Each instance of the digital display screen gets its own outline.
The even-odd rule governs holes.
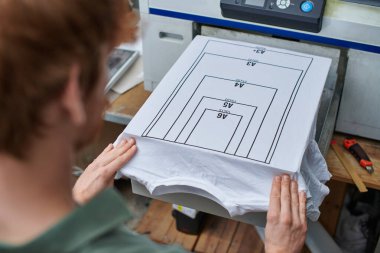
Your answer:
[[[248,5],[262,7],[264,7],[265,1],[266,0],[245,0],[245,4]]]

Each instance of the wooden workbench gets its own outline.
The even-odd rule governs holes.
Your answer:
[[[326,198],[320,209],[321,213],[320,222],[331,235],[335,234],[340,213],[346,191],[347,183],[353,183],[350,177],[332,149],[330,147],[326,160],[333,179],[328,184],[330,189],[330,193]],[[105,118],[106,120],[115,119],[114,122],[127,124],[129,121],[137,112],[147,99],[151,93],[144,90],[143,84],[141,84],[122,95],[115,100],[107,111]],[[374,163],[375,171],[371,176],[358,165],[357,161],[346,151],[347,158],[351,161],[352,165],[357,167],[358,174],[368,188],[380,189],[380,142],[357,137],[357,140],[367,152]],[[196,250],[197,244],[200,238],[205,238],[205,235],[187,240],[185,235],[173,233],[174,225],[172,217],[165,217],[166,221],[172,222],[169,224],[157,225],[157,221],[151,223],[155,226],[145,227],[141,223],[137,230],[142,233],[152,233],[152,239],[157,241],[169,243],[176,242],[181,244],[184,239],[189,246],[184,245],[186,248]],[[160,238],[162,231],[162,225],[166,229],[169,234],[165,237],[166,239],[159,240],[155,237],[158,232]],[[337,143],[342,145],[344,134],[335,134],[333,138],[337,140]],[[154,219],[152,212],[150,212],[143,219]],[[259,248],[262,249],[261,242],[256,241]],[[227,222],[220,218],[221,219],[211,223],[220,222]],[[245,247],[239,244],[232,247]],[[198,250],[198,252],[209,252],[206,250]],[[144,225],[151,221],[142,221]],[[154,232],[156,224],[159,230]],[[234,221],[236,226],[243,226]],[[250,231],[249,233],[255,234],[257,231]],[[219,226],[213,225],[214,230]],[[233,236],[230,242],[227,243],[233,243]],[[164,209],[172,209],[166,206]],[[206,229],[207,233],[211,233],[210,231]],[[157,208],[154,205],[152,209]],[[153,214],[157,216],[162,214]],[[154,204],[157,205],[164,205],[162,204]]]
[[[148,210],[135,229],[138,233],[148,235],[153,241],[164,244],[176,244],[180,245],[188,251],[200,253],[264,253],[264,244],[254,226],[233,220],[211,215],[206,215],[202,231],[199,235],[190,235],[177,231],[175,219],[171,215],[172,209],[172,205],[158,200],[153,200],[150,205]],[[305,245],[301,253],[309,253],[310,251]]]
[[[351,166],[355,168],[361,178],[367,187],[375,189],[380,190],[380,142],[378,141],[361,138],[357,137],[356,140],[363,148],[367,153],[371,160],[374,164],[374,173],[370,174],[365,170],[363,169],[349,152],[345,150],[344,154],[350,162]],[[350,183],[354,183],[351,178],[334,152],[331,147],[326,158],[330,173],[333,175],[333,179],[339,181]],[[343,140],[346,135],[342,134],[335,134],[333,138],[337,141],[337,144],[342,146]]]
[[[332,175],[332,179],[327,184],[330,190],[330,194],[325,199],[320,208],[321,214],[319,221],[329,233],[333,237],[336,232],[341,210],[343,206],[346,192],[348,184],[353,184],[353,181],[334,151],[330,147],[326,159],[329,170]],[[376,141],[363,138],[355,138],[367,153],[374,164],[374,173],[370,175],[367,171],[360,167],[358,163],[352,155],[348,151],[343,148],[343,139],[347,136],[344,134],[335,133],[333,139],[337,141],[337,144],[341,146],[344,152],[344,156],[346,157],[350,164],[355,170],[366,186],[365,187],[380,190],[380,141]]]
[[[104,119],[108,121],[125,125],[129,123],[129,122],[145,102],[150,95],[152,93],[144,90],[144,85],[142,83],[121,95],[114,101],[110,105],[105,114]]]

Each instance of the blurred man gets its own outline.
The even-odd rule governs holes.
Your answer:
[[[105,105],[104,90],[105,86],[107,53],[122,39],[133,40],[136,20],[125,0],[0,0],[0,210],[0,252],[184,252],[178,247],[160,246],[126,229],[123,224],[130,216],[122,199],[111,188],[115,173],[138,151],[134,140],[125,140],[116,147],[109,145],[103,152],[86,170],[71,190],[71,170],[77,151],[92,140],[100,128]],[[267,252],[298,252],[302,247],[306,232],[305,209],[305,194],[298,192],[297,183],[290,180],[288,176],[274,178],[265,242]]]

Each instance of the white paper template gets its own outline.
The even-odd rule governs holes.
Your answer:
[[[330,59],[247,43],[197,36],[162,81],[125,130],[124,135],[135,136],[140,153],[122,171],[125,175],[139,178],[134,174],[130,175],[131,168],[138,168],[144,171],[148,171],[153,168],[166,169],[158,165],[162,159],[179,159],[159,149],[169,146],[168,150],[176,149],[193,154],[191,159],[197,156],[211,160],[209,165],[215,164],[212,160],[219,157],[230,164],[236,164],[235,170],[239,170],[239,164],[248,162],[252,164],[252,176],[269,175],[265,173],[253,173],[256,170],[271,170],[272,175],[284,172],[291,174],[299,170],[303,154],[310,140],[311,131],[331,61]],[[139,146],[140,139],[152,153],[152,147],[156,147],[161,155],[156,162],[150,157],[144,157],[144,146]],[[170,161],[186,170],[193,163],[185,157],[184,161]],[[215,168],[207,168],[207,161],[202,161],[206,175],[210,171],[215,174]],[[149,180],[139,180],[149,188]],[[239,177],[233,180],[240,181]]]

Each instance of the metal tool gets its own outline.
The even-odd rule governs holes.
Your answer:
[[[351,139],[347,138],[343,141],[344,146],[350,153],[354,155],[354,156],[359,162],[360,166],[367,170],[367,172],[371,174],[374,172],[373,165],[373,164],[368,156],[362,147],[357,143],[355,139]]]
[[[338,145],[336,140],[332,140],[331,142],[331,146],[340,161],[347,172],[351,177],[354,183],[357,187],[360,193],[361,192],[367,192],[368,190],[362,179],[360,177],[352,162],[348,159],[348,155],[340,145]]]

